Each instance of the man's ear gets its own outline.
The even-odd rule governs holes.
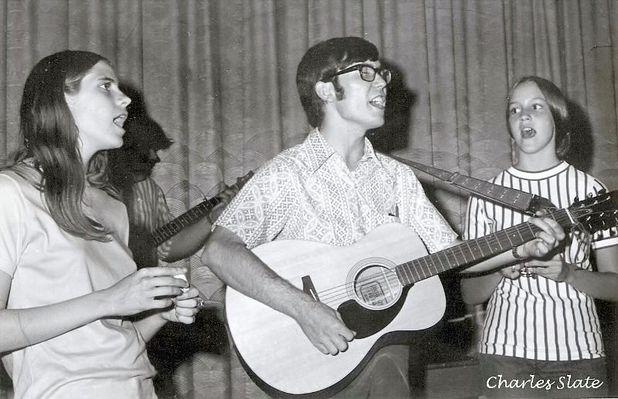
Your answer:
[[[323,102],[327,103],[332,102],[336,99],[336,95],[334,86],[332,82],[328,82],[318,81],[315,85],[315,89],[316,93],[320,98]]]

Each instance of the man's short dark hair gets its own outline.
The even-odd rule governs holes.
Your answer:
[[[352,64],[365,61],[379,61],[379,53],[375,45],[361,37],[340,37],[329,39],[318,43],[310,48],[305,54],[298,65],[296,81],[301,103],[306,113],[309,124],[313,127],[319,127],[323,119],[322,101],[315,91],[315,84],[320,81],[329,81],[336,72]],[[342,89],[338,86],[336,76],[333,81],[337,90]]]
[[[131,115],[124,124],[125,134],[123,137],[123,148],[134,148],[151,149],[157,151],[167,149],[172,145],[173,141],[169,139],[160,125],[150,117],[141,115],[132,119]]]

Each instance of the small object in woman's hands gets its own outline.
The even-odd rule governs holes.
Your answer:
[[[180,274],[174,275],[175,278],[181,279],[187,282],[187,287],[185,288],[181,288],[182,291],[185,292],[189,289],[189,285],[188,280],[186,274],[182,273]]]
[[[196,307],[198,308],[196,309],[203,309],[207,307],[207,302],[200,296],[199,295],[196,299],[197,303]]]

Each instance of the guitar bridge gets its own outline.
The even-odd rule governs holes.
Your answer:
[[[319,301],[319,297],[315,288],[312,281],[310,276],[303,276],[302,279],[303,287],[303,291],[311,296],[315,301]]]

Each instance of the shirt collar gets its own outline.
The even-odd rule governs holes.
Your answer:
[[[521,170],[513,166],[508,169],[508,173],[516,177],[524,179],[532,180],[536,180],[548,178],[557,174],[561,172],[569,167],[568,163],[564,161],[560,161],[558,164],[545,170],[539,171],[530,172]]]
[[[307,146],[311,149],[309,161],[309,165],[314,172],[321,167],[327,160],[333,156],[339,156],[326,140],[320,132],[318,128],[314,128],[309,134],[305,142]],[[359,161],[359,164],[373,159],[377,159],[375,151],[370,141],[365,136],[364,141],[364,153],[362,157]]]

